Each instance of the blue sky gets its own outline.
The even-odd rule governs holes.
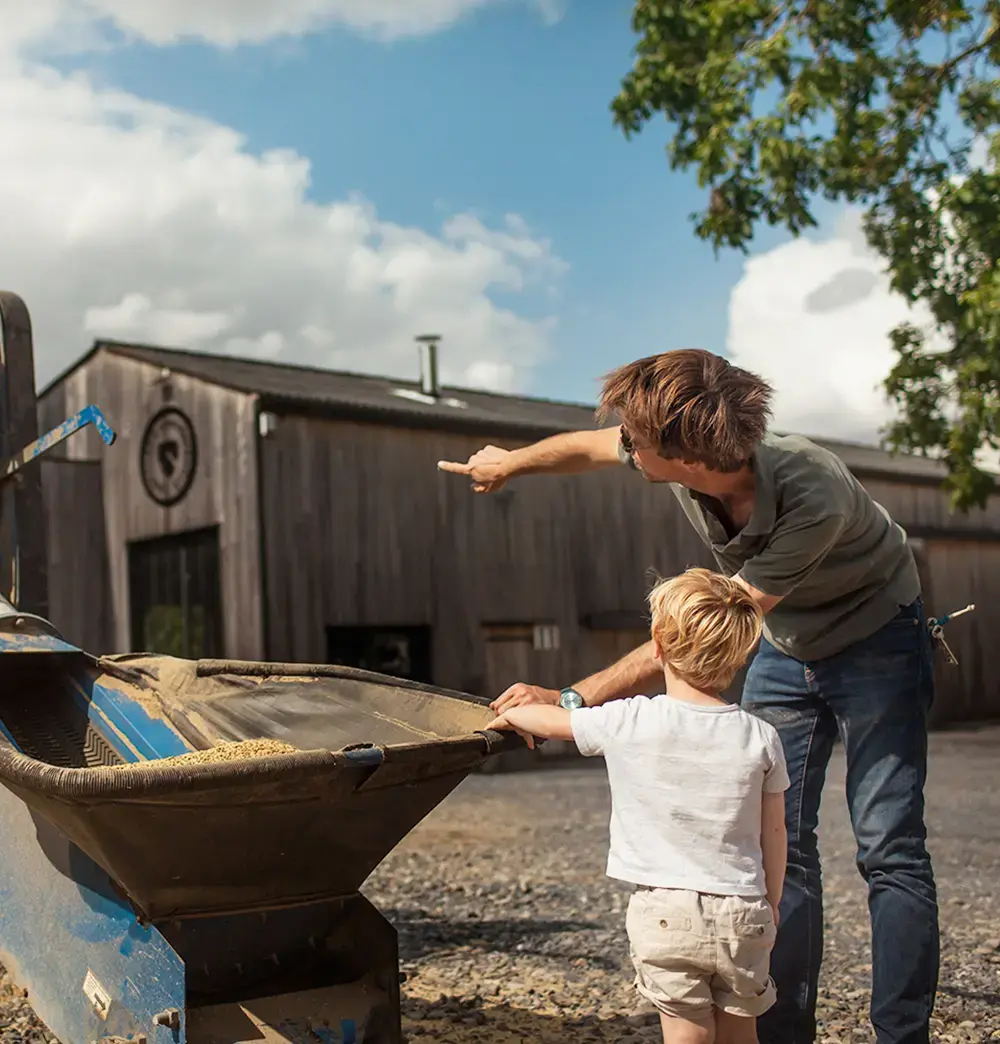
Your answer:
[[[409,377],[416,376],[415,334],[443,333],[442,374],[449,383],[593,402],[601,373],[638,356],[688,345],[723,352],[776,384],[779,428],[871,440],[887,415],[878,385],[892,362],[885,333],[907,315],[860,239],[857,216],[836,207],[821,208],[822,227],[797,241],[775,230],[759,229],[750,257],[714,251],[695,237],[689,215],[705,203],[692,174],[670,172],[663,152],[670,128],[658,121],[630,142],[613,126],[609,106],[632,60],[630,5],[622,0],[562,0],[561,18],[541,16],[554,0],[96,0],[40,0],[13,10],[0,44],[0,280],[27,298],[35,326],[37,380],[43,385],[103,337]],[[806,304],[829,285],[869,288],[819,313]]]
[[[629,63],[633,43],[627,2],[576,0],[557,23],[548,26],[537,13],[517,4],[488,8],[435,35],[383,43],[335,26],[303,38],[224,50],[201,43],[162,48],[139,43],[85,61],[100,79],[141,96],[208,117],[245,133],[252,151],[291,147],[312,161],[312,196],[322,202],[359,192],[376,203],[382,219],[433,229],[445,212],[470,210],[493,222],[514,211],[568,263],[554,302],[547,298],[521,307],[551,311],[559,318],[551,357],[532,375],[530,391],[546,396],[591,399],[596,375],[629,357],[690,344],[724,350],[728,294],[741,273],[742,257],[730,252],[715,259],[710,247],[696,239],[687,215],[703,203],[693,176],[670,172],[664,156],[666,125],[655,124],[631,143],[613,126],[608,106]],[[780,238],[766,231],[759,239],[763,248]]]

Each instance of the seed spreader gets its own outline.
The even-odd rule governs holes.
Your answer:
[[[21,585],[40,591],[26,567],[38,563],[37,530],[17,515],[37,479],[26,465],[57,442],[91,423],[109,445],[114,435],[95,406],[38,440],[23,439],[26,414],[21,410],[20,453],[10,455],[15,401],[25,402],[14,375],[33,371],[27,314],[18,298],[0,294],[3,327],[0,417],[8,438],[0,485],[11,567],[10,597],[0,599],[0,961],[61,1044],[395,1044],[401,1040],[397,932],[358,890],[368,876],[409,831],[490,755],[520,745],[516,737],[483,730],[492,714],[478,698],[348,668],[230,661],[189,661],[151,654],[96,656],[65,640],[45,617],[21,603]]]

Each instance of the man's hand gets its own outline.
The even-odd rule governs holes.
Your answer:
[[[473,490],[480,493],[491,493],[500,490],[506,483],[510,476],[507,468],[510,451],[489,444],[472,455],[466,463],[443,461],[438,462],[438,469],[446,472],[470,476]]]
[[[529,750],[533,750],[535,746],[535,741],[534,737],[531,733],[517,727],[510,722],[507,716],[501,715],[486,725],[486,729],[499,731],[508,730],[514,731],[525,740]]]
[[[560,690],[549,689],[519,682],[514,684],[504,691],[489,707],[499,716],[516,707],[529,704],[559,705]]]

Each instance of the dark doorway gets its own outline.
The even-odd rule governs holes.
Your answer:
[[[328,626],[327,631],[327,661],[332,664],[352,667],[429,684],[431,683],[431,628],[427,626]]]
[[[186,658],[219,658],[223,657],[221,594],[218,529],[214,527],[171,536],[129,543],[128,549],[129,584],[131,609],[132,650]]]

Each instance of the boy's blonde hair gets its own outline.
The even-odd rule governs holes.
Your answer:
[[[759,606],[741,584],[723,575],[703,568],[692,568],[681,575],[659,582],[648,597],[652,618],[651,633],[661,652],[662,659],[675,676],[699,690],[716,694],[727,689],[762,635],[763,614]]]

